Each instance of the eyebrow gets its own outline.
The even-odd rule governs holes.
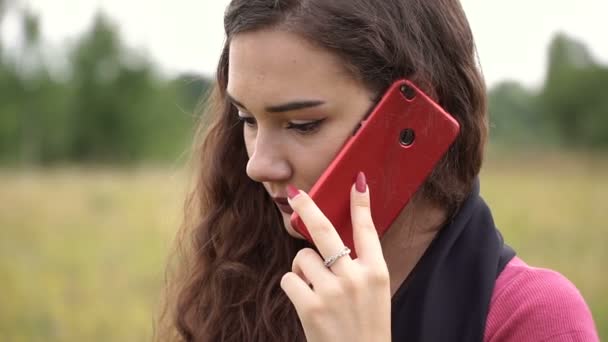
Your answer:
[[[280,113],[310,108],[317,107],[326,103],[320,100],[300,100],[278,105],[269,106],[264,109],[270,113]],[[246,110],[248,110],[243,104],[227,93],[227,97],[233,104]]]

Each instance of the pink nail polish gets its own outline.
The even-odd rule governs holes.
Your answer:
[[[297,196],[300,192],[297,188],[292,185],[288,185],[287,188],[287,194],[290,200]]]
[[[355,186],[357,191],[361,193],[365,193],[366,192],[367,184],[366,178],[364,173],[360,171],[357,177]]]

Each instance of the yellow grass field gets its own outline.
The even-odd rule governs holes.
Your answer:
[[[177,169],[147,167],[126,169],[102,169],[64,168],[48,170],[0,170],[0,341],[150,341],[153,317],[163,276],[164,259],[179,221],[186,185],[184,173]],[[514,157],[502,152],[500,158],[491,154],[481,176],[482,194],[493,210],[498,225],[507,240],[529,264],[557,269],[576,284],[592,309],[602,338],[608,340],[608,275],[604,264],[608,259],[608,157],[586,156],[529,155]]]

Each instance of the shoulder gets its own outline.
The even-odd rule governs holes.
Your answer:
[[[590,310],[576,287],[565,277],[557,272],[546,269],[531,267],[516,256],[505,268],[496,282],[489,309],[484,340],[493,341],[599,341]]]

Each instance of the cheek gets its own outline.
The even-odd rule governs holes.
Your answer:
[[[339,151],[345,140],[342,136],[337,136],[318,140],[313,143],[309,144],[292,155],[292,159],[293,165],[305,191],[309,191],[310,189],[329,165]]]

